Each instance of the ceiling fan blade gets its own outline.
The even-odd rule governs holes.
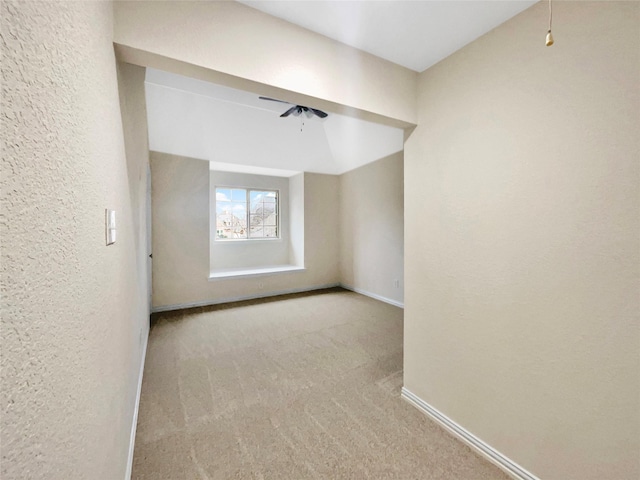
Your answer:
[[[320,110],[319,110],[311,108],[309,109],[316,115],[321,118],[325,118],[329,115],[328,114]]]
[[[291,114],[297,115],[300,113],[296,113],[298,108],[297,106],[294,106],[292,107],[282,114],[281,113],[280,117],[287,117]]]
[[[259,96],[259,99],[264,100],[272,101],[277,102],[289,104],[291,104],[292,103],[280,100],[267,97]]]

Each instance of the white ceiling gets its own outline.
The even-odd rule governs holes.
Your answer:
[[[213,166],[221,170],[244,171],[267,174],[265,168],[282,170],[269,172],[274,175],[288,176],[301,171],[331,174],[340,174],[403,150],[403,130],[332,113],[326,119],[294,117],[280,118],[280,114],[288,109],[290,105],[258,99],[260,92],[252,93],[148,68],[145,82],[150,150],[211,161]]]
[[[287,176],[302,171],[332,174],[340,174],[403,150],[403,130],[332,113],[325,119],[313,118],[289,117],[280,119],[279,114],[288,109],[289,105],[257,99],[261,92],[247,92],[147,68],[146,87],[150,150],[212,161],[212,168]],[[531,0],[489,1],[484,0],[396,1],[383,0],[347,1],[239,0],[247,5],[416,71],[422,71],[535,3]]]
[[[499,25],[534,4],[538,0],[438,0],[362,0],[358,1],[338,0],[239,0],[240,2],[269,14],[413,70],[421,72]]]

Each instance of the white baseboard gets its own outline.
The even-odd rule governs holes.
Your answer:
[[[345,289],[367,296],[375,299],[395,306],[400,308],[404,308],[404,303],[385,297],[367,291],[362,289],[358,288],[342,283],[341,282],[340,286]]]
[[[289,294],[332,288],[340,286],[340,283],[329,283],[329,284],[291,289],[265,293],[253,294],[243,296],[231,297],[220,299],[203,301],[160,306],[152,307],[152,313],[154,313],[191,308],[216,305],[241,301],[257,299]]]
[[[144,346],[142,352],[142,356],[139,373],[137,391],[134,411],[131,429],[127,467],[125,478],[125,480],[130,480],[132,473],[134,453],[135,441],[141,394],[143,374],[145,364],[148,342],[149,333],[148,331],[144,341]]]
[[[403,386],[401,397],[435,421],[445,429],[459,438],[465,443],[497,466],[516,479],[521,480],[539,480],[538,478],[510,459],[496,450],[486,443],[443,414],[423,400],[405,388]]]

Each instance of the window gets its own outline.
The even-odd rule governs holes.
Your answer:
[[[216,187],[215,191],[216,197],[216,240],[256,239],[279,238],[278,205],[278,191],[272,190],[259,190],[231,187]]]

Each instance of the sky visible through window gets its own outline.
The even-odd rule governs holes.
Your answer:
[[[216,187],[216,240],[268,238],[277,238],[279,234],[278,229],[278,191],[258,190],[228,187]]]

